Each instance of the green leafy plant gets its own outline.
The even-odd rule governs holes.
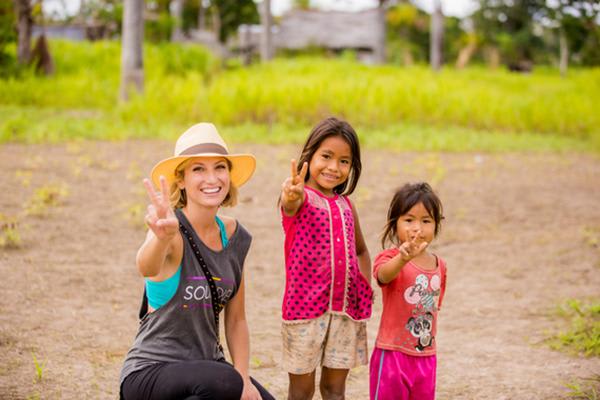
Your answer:
[[[30,171],[24,170],[20,170],[20,169],[15,172],[15,177],[20,180],[20,182],[23,187],[27,187],[29,186],[31,182],[32,172]]]
[[[55,184],[53,185],[46,185],[36,189],[28,203],[25,210],[28,215],[37,216],[43,216],[47,214],[49,208],[57,206],[68,196],[68,190],[65,184],[61,185]]]
[[[584,240],[586,244],[592,247],[597,248],[600,246],[600,227],[595,227],[585,226],[582,230],[582,235]]]
[[[144,219],[144,214],[146,210],[143,204],[139,203],[129,203],[124,206],[124,210],[123,215],[130,225],[136,228],[144,228],[146,227]]]
[[[41,382],[43,378],[44,369],[45,367],[45,363],[43,364],[40,363],[34,353],[32,351],[32,356],[34,364],[36,377],[35,378],[35,382]]]
[[[565,387],[570,390],[567,395],[567,399],[578,400],[600,400],[600,375],[595,375],[591,377],[583,379],[570,383],[565,384]]]
[[[0,213],[0,248],[19,248],[22,243],[21,237],[18,228],[18,223],[17,218],[8,216]]]
[[[586,302],[576,299],[570,299],[559,306],[555,314],[568,321],[568,328],[558,333],[552,335],[547,341],[548,345],[553,349],[574,353],[581,354],[587,357],[596,357],[600,356],[600,300],[596,299]]]

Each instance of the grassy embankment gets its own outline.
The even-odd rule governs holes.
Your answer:
[[[391,66],[365,66],[349,60],[327,60],[314,58],[282,59],[248,68],[222,68],[217,60],[202,48],[168,44],[145,46],[145,94],[126,104],[118,104],[120,45],[116,42],[80,43],[53,41],[50,46],[56,65],[56,75],[42,78],[25,72],[20,78],[0,79],[0,141],[44,142],[67,141],[80,139],[173,138],[192,123],[202,120],[215,121],[229,140],[237,142],[302,143],[313,123],[330,114],[346,118],[357,128],[363,144],[369,147],[402,150],[487,151],[535,150],[600,152],[600,114],[594,108],[600,101],[600,69],[570,71],[568,78],[561,78],[555,70],[539,68],[533,74],[523,75],[476,67],[461,71],[448,68],[435,75],[425,66],[402,68]]]

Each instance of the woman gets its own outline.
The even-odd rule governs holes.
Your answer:
[[[232,206],[236,204],[237,189],[252,176],[256,164],[253,155],[229,154],[226,145],[212,123],[201,123],[191,127],[178,138],[175,148],[175,155],[158,163],[152,170],[152,180],[161,192],[155,192],[149,179],[143,180],[151,202],[145,220],[150,230],[136,257],[137,267],[147,283],[140,314],[141,322],[136,339],[125,360],[121,375],[121,398],[126,399],[236,399],[252,400],[273,398],[262,386],[249,377],[249,336],[245,313],[243,265],[251,242],[251,235],[234,219],[216,214],[220,206]],[[226,362],[219,338],[219,313],[224,308],[225,334],[233,365]]]

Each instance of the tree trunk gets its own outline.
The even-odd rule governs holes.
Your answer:
[[[569,53],[568,44],[564,30],[561,29],[560,32],[559,42],[560,50],[560,62],[559,67],[561,76],[566,76],[567,71],[568,67]]]
[[[34,65],[36,72],[41,73],[48,76],[53,74],[55,69],[54,62],[49,49],[48,42],[46,38],[45,33],[42,33],[37,39],[34,47],[31,54],[31,63]]]
[[[379,5],[377,11],[378,12],[377,19],[377,33],[376,46],[374,50],[374,61],[377,63],[384,63],[386,58],[385,48],[386,42],[386,29],[385,10],[385,6],[386,0],[380,0]]]
[[[224,44],[221,39],[221,24],[220,11],[217,5],[214,1],[212,3],[211,1],[212,7],[212,24],[213,30],[217,39],[218,43],[223,44]]]
[[[182,40],[183,38],[183,28],[182,30],[183,22],[183,14],[184,0],[172,0],[169,7],[170,13],[174,23],[173,28],[171,32],[171,42]]]
[[[144,0],[124,0],[124,10],[122,32],[121,74],[120,98],[125,101],[129,99],[129,95],[131,88],[135,89],[139,93],[143,92],[144,81],[143,60],[143,42],[144,22],[143,18]]]
[[[242,60],[244,66],[248,66],[251,64],[253,49],[251,42],[251,30],[250,25],[244,24],[239,27],[239,38],[240,48]]]
[[[198,0],[199,4],[198,22],[197,20],[198,25],[197,29],[200,30],[205,30],[206,28],[206,20],[205,22],[206,14],[206,10],[204,6],[204,0]]]
[[[402,55],[403,65],[406,66],[413,66],[414,64],[414,58],[411,51],[409,47],[404,47],[402,50]]]
[[[17,49],[17,59],[20,64],[25,65],[29,63],[31,55],[31,40],[33,21],[30,0],[14,0],[15,8],[17,15],[18,44]]]
[[[272,38],[272,34],[271,29],[272,25],[271,6],[271,0],[262,0],[261,9],[261,18],[262,32],[261,36],[260,49],[261,61],[265,62],[271,59],[273,54],[272,45],[273,47]]]
[[[501,57],[500,56],[500,52],[498,48],[494,46],[489,46],[484,49],[485,60],[486,59],[489,68],[494,69],[498,68],[500,64]]]
[[[430,45],[430,61],[432,69],[436,71],[440,69],[442,64],[442,51],[443,31],[444,17],[442,11],[440,0],[434,0],[434,11],[431,16]]]
[[[459,52],[455,66],[457,69],[461,69],[465,68],[470,61],[477,48],[476,43],[468,43],[467,46],[463,47]]]

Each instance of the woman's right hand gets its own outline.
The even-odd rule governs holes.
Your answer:
[[[147,213],[145,217],[145,221],[150,230],[151,230],[159,241],[169,241],[177,234],[179,224],[177,219],[170,204],[169,197],[169,192],[165,177],[160,175],[161,192],[155,191],[149,179],[144,179],[143,182],[149,197],[151,203],[147,208]]]
[[[297,163],[295,159],[291,159],[291,177],[289,177],[283,182],[282,189],[281,199],[284,206],[293,204],[299,202],[303,198],[305,178],[308,170],[308,162],[303,163],[300,173],[297,172]]]

